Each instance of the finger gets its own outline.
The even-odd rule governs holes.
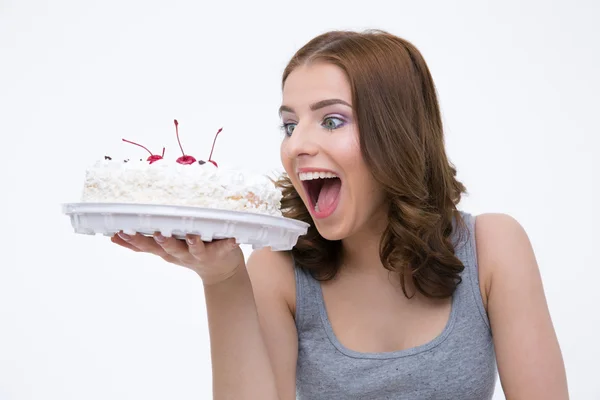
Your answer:
[[[206,245],[206,252],[210,252],[218,258],[223,257],[229,253],[234,249],[239,246],[235,238],[228,238],[230,239],[225,239],[212,242]]]
[[[116,244],[129,249],[136,252],[141,252],[143,251],[131,244],[131,236],[123,234],[122,235],[116,234],[111,237],[111,241]],[[179,265],[181,265],[181,261],[174,256],[167,254],[161,247],[162,253],[158,255],[167,262]],[[126,241],[121,237],[124,236],[128,238],[128,241]],[[152,253],[155,254],[157,253]]]
[[[165,253],[165,255],[161,257],[161,258],[167,262],[181,266],[182,264],[181,260],[171,255]]]
[[[197,260],[202,260],[206,254],[206,244],[202,241],[198,235],[187,235],[186,240],[189,253]]]
[[[125,242],[136,248],[140,251],[162,256],[166,255],[166,252],[156,242],[152,237],[147,237],[143,235],[137,233],[134,235],[128,235],[120,231],[117,235]]]
[[[111,237],[111,241],[116,244],[123,247],[136,252],[140,252],[140,250],[122,239],[121,237],[115,234],[115,235]]]
[[[155,242],[166,252],[166,254],[176,258],[184,262],[188,262],[193,261],[193,257],[190,253],[187,245],[184,241],[177,239],[173,237],[165,237],[159,233],[155,233],[154,238]]]

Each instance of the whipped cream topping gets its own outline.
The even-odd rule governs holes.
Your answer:
[[[217,168],[212,163],[183,165],[170,160],[159,160],[150,164],[146,161],[132,160],[127,162],[112,160],[100,160],[86,170],[82,199],[83,202],[108,202],[192,206],[239,211],[247,211],[276,216],[281,216],[280,210],[282,193],[266,176],[245,172],[241,170],[228,170],[221,167]]]

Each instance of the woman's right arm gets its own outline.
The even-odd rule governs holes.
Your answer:
[[[240,268],[232,277],[216,284],[205,285],[205,293],[211,344],[213,379],[213,398],[218,399],[266,399],[291,400],[296,398],[295,387],[295,377],[297,354],[297,336],[292,307],[295,290],[293,270],[288,256],[265,249],[261,249],[252,253],[248,260],[246,268]]]
[[[193,269],[203,279],[207,310],[210,336],[213,379],[213,399],[245,399],[284,400],[295,399],[295,372],[297,356],[297,334],[294,321],[295,287],[294,271],[290,256],[282,252],[272,252],[267,249],[257,250],[250,256],[246,267],[242,252],[231,240],[202,243],[198,237],[192,237],[193,241],[188,243],[172,238],[164,238],[156,234],[154,239],[140,235],[128,236],[121,233],[111,238],[114,243],[137,252],[144,252],[156,255],[171,263]]]
[[[286,252],[274,252],[267,248],[253,251],[247,263],[257,305],[260,324],[274,372],[280,400],[296,400],[296,367],[298,355],[298,337],[295,323],[296,289],[294,267],[291,255]]]

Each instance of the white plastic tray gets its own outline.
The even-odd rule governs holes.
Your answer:
[[[62,205],[63,213],[70,216],[71,223],[76,233],[93,235],[100,234],[111,236],[122,230],[126,234],[140,233],[148,236],[158,232],[167,238],[172,236],[182,239],[187,234],[199,235],[203,241],[209,242],[214,239],[235,238],[238,244],[251,244],[253,249],[269,247],[277,251],[291,250],[300,236],[306,234],[309,225],[297,220],[254,213],[193,207],[118,203],[69,203]]]

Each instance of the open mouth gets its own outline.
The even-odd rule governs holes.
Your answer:
[[[309,201],[312,214],[318,218],[325,218],[331,215],[336,209],[339,202],[339,197],[341,189],[341,180],[338,176],[331,172],[304,172],[299,174]]]

